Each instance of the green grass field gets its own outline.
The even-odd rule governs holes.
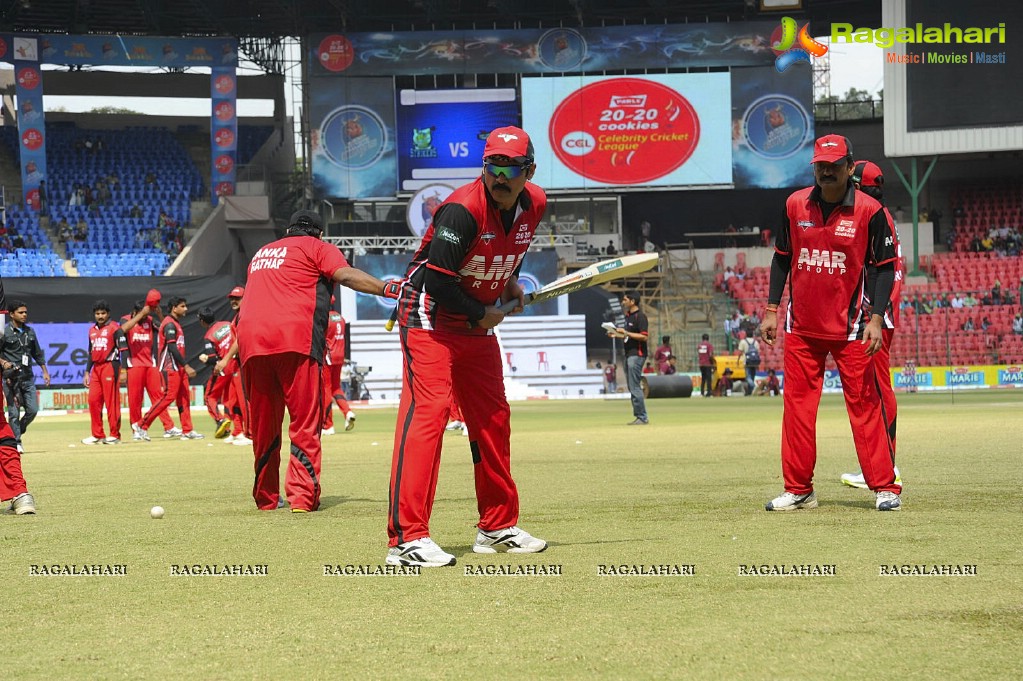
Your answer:
[[[19,680],[70,678],[316,679],[321,678],[711,678],[1016,678],[1023,625],[1023,554],[1019,544],[1022,391],[903,397],[900,406],[900,466],[906,486],[902,513],[877,513],[869,492],[841,486],[838,475],[857,468],[841,399],[826,397],[819,422],[818,510],[769,515],[762,504],[782,491],[779,459],[780,399],[651,400],[651,427],[630,429],[631,409],[626,401],[557,401],[513,404],[513,462],[522,500],[522,526],[551,543],[543,554],[482,556],[471,553],[476,515],[468,441],[448,433],[431,530],[436,541],[458,556],[459,565],[412,576],[324,576],[324,564],[382,564],[386,551],[385,519],[394,409],[360,410],[356,430],[324,439],[323,506],[319,513],[258,512],[251,503],[251,450],[212,440],[86,447],[78,443],[89,431],[84,416],[40,418],[26,436],[25,473],[39,507],[38,516],[0,516],[0,558],[5,605],[4,668]],[[171,564],[268,564],[267,577],[171,577]],[[598,576],[598,566],[612,564],[695,564],[695,577]],[[835,564],[834,577],[738,576],[741,564]],[[976,564],[977,576],[879,576],[880,564]],[[124,577],[29,575],[32,564],[127,564]],[[492,564],[561,565],[562,576],[466,576],[464,567]],[[167,508],[163,521],[149,518],[154,504]],[[197,429],[211,431],[208,416],[198,415]]]

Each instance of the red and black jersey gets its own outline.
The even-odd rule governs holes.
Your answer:
[[[226,321],[218,321],[211,325],[204,336],[204,351],[211,359],[207,360],[210,364],[226,355],[234,342],[235,336],[231,323]],[[224,373],[229,375],[237,371],[236,357],[225,367]]]
[[[96,325],[89,328],[89,349],[90,353],[89,360],[92,365],[114,361],[117,352],[115,334],[120,329],[118,325],[109,322],[101,327]]]
[[[140,321],[124,334],[127,345],[126,351],[122,356],[126,367],[153,367],[154,347],[156,340],[153,321],[149,315],[143,317]],[[125,315],[120,318],[121,325],[132,319],[133,315]]]
[[[631,337],[626,337],[624,341],[625,355],[630,356],[648,357],[648,345],[647,341],[648,333],[648,320],[645,314],[639,310],[627,313],[626,312],[624,330],[630,333],[642,334],[643,340],[637,340]]]
[[[321,364],[324,360],[328,314],[333,286],[332,279],[335,271],[350,266],[337,247],[312,237],[295,235],[286,237],[262,247],[254,256],[249,266],[244,301],[236,319],[237,336],[242,363],[250,357],[291,352],[308,356]]]
[[[786,332],[817,338],[835,340],[853,340],[861,338],[870,317],[871,307],[867,288],[868,266],[884,265],[896,259],[894,231],[884,208],[878,201],[850,186],[843,200],[832,208],[825,219],[819,187],[815,186],[794,192],[787,198],[785,219],[778,232],[775,246],[777,253],[793,258],[788,280],[790,293],[785,322]]]
[[[895,268],[895,276],[891,294],[883,318],[883,327],[894,330],[898,325],[901,299],[901,291],[905,276],[905,264],[902,251],[899,233],[895,221],[886,207],[885,212],[890,223],[895,240],[896,257]],[[867,293],[873,292],[873,280],[871,280]]]
[[[331,310],[328,316],[327,345],[326,363],[332,365],[343,364],[345,356],[346,330],[346,322],[342,315],[337,311]]]
[[[159,356],[157,366],[160,371],[169,372],[177,371],[182,368],[185,356],[185,341],[183,329],[173,315],[167,315],[161,323],[159,331]],[[176,353],[171,350],[176,349]]]
[[[420,246],[409,265],[398,306],[398,321],[406,327],[442,330],[461,334],[488,335],[494,331],[474,326],[466,314],[442,306],[425,289],[426,270],[430,269],[458,278],[458,286],[467,297],[485,307],[498,301],[509,279],[517,273],[540,220],[546,209],[546,195],[538,186],[527,182],[513,213],[503,212],[489,196],[484,181],[480,178],[455,190],[437,210]]]
[[[702,341],[697,345],[698,363],[699,366],[712,366],[714,362],[714,349],[712,344],[707,341]]]

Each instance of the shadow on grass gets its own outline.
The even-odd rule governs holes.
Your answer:
[[[320,496],[320,505],[318,510],[321,511],[344,504],[362,502],[373,502],[378,501],[377,499],[365,498],[357,498],[341,496]]]

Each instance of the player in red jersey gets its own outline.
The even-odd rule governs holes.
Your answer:
[[[190,402],[189,379],[196,375],[195,370],[186,363],[185,340],[183,330],[180,323],[187,313],[188,308],[186,299],[179,297],[171,299],[168,305],[169,313],[163,320],[158,331],[159,345],[159,354],[156,365],[163,374],[163,388],[160,397],[143,417],[139,424],[141,436],[144,441],[149,441],[148,428],[172,403],[176,403],[181,425],[180,432],[175,429],[165,432],[164,438],[178,436],[183,440],[202,439],[203,435],[194,431],[190,411]]]
[[[120,326],[110,323],[110,308],[106,300],[97,300],[93,308],[95,325],[89,329],[89,356],[83,383],[89,390],[88,397],[91,420],[91,436],[83,439],[82,443],[87,445],[102,444],[119,444],[121,419],[119,381],[119,372],[120,368],[117,350],[117,336],[120,331]],[[106,408],[110,435],[106,436],[104,432],[103,412]]]
[[[280,498],[279,476],[282,424],[285,407],[291,416],[289,431],[290,453],[284,490],[294,512],[316,511],[319,506],[321,445],[320,439],[323,414],[322,365],[325,353],[329,304],[333,287],[336,283],[364,293],[396,296],[398,282],[389,282],[387,292],[383,281],[350,266],[338,248],[322,241],[322,220],[317,213],[305,209],[292,214],[285,237],[259,249],[250,263],[244,301],[237,317],[237,347],[240,351],[243,380],[248,398],[255,460],[254,500],[260,510],[276,510]]]
[[[6,418],[6,410],[2,402],[4,398],[0,390],[0,501],[11,500],[10,510],[17,515],[35,514],[36,510],[34,496],[28,492],[21,465],[20,454],[14,432]],[[0,282],[0,320],[8,312],[8,306],[1,279]],[[0,358],[0,367],[6,371],[16,371],[18,366]]]
[[[216,425],[216,438],[223,438],[231,427],[233,419],[239,419],[232,385],[235,380],[240,380],[239,376],[240,368],[237,361],[232,358],[221,372],[212,372],[206,386],[205,401],[207,408]],[[220,357],[224,357],[234,343],[234,331],[230,322],[224,321],[216,321],[212,308],[206,307],[199,311],[197,316],[203,328],[207,330],[204,339],[204,350],[199,356],[200,362],[214,367]],[[219,408],[221,401],[225,405],[231,418],[221,415]]]
[[[323,377],[325,416],[322,428],[322,435],[333,435],[335,432],[333,424],[333,406],[335,402],[345,417],[345,431],[351,431],[355,425],[355,415],[341,390],[340,376],[345,358],[345,346],[346,340],[345,333],[346,321],[338,311],[330,310],[328,317],[327,342],[328,350],[324,357],[326,361],[323,368]]]
[[[159,305],[152,308],[143,301],[136,301],[131,315],[122,315],[120,325],[121,333],[118,337],[118,344],[121,351],[121,364],[127,375],[127,395],[129,410],[129,419],[133,433],[132,440],[137,441],[143,440],[138,426],[143,414],[144,393],[148,394],[151,403],[155,405],[161,393],[161,376],[153,361],[154,349],[156,342],[156,331],[151,314],[155,312],[161,320],[162,314]],[[174,427],[173,421],[166,412],[161,412],[159,417],[165,432],[171,431]]]
[[[873,357],[876,363],[885,421],[891,441],[893,456],[896,452],[897,401],[891,379],[890,362],[890,350],[898,320],[902,286],[905,271],[898,231],[890,212],[885,208],[895,239],[895,245],[897,257],[894,283],[887,307],[884,313],[882,325],[883,342],[882,347]],[[855,161],[852,179],[855,187],[884,205],[883,191],[884,179],[882,169],[871,161]],[[853,474],[843,474],[840,479],[842,483],[853,487],[866,489],[867,485],[862,472]],[[868,285],[868,292],[873,290],[876,279],[876,271],[871,269]],[[901,483],[901,477],[897,466],[894,467],[897,482]]]
[[[768,511],[785,511],[818,506],[812,482],[816,456],[816,421],[827,356],[830,351],[838,367],[857,454],[869,488],[876,492],[875,507],[883,512],[901,509],[901,486],[895,479],[893,453],[884,418],[873,356],[883,345],[882,323],[895,277],[895,236],[882,204],[852,186],[853,161],[850,142],[840,135],[826,135],[815,141],[813,164],[816,185],[793,193],[787,200],[784,220],[777,233],[775,251],[771,269],[769,303],[761,326],[765,343],[774,344],[778,331],[777,308],[788,279],[790,296],[785,321],[786,341],[784,349],[785,384],[781,450],[785,492],[765,505]],[[868,274],[872,266],[877,274],[873,291],[868,291]]]
[[[430,537],[429,523],[436,489],[443,435],[453,394],[467,423],[473,460],[479,521],[473,552],[493,553],[499,550],[521,553],[543,551],[548,545],[517,527],[519,512],[518,493],[510,472],[510,409],[504,393],[502,356],[493,329],[506,317],[495,304],[518,299],[520,312],[524,298],[517,274],[547,203],[545,192],[529,181],[535,172],[533,148],[526,132],[514,126],[492,130],[485,144],[482,177],[455,190],[438,210],[409,266],[402,286],[397,315],[404,358],[403,382],[393,451],[388,520],[388,564],[432,567],[456,564],[455,556],[442,550]]]
[[[233,429],[231,434],[224,440],[238,446],[250,446],[252,442],[248,416],[249,410],[247,399],[243,388],[240,364],[236,359],[237,355],[237,347],[236,344],[226,357],[221,357],[219,361],[223,360],[225,368],[231,360],[235,360],[238,367],[230,389],[230,398],[234,406],[232,414]],[[231,322],[235,337],[237,339],[237,331],[236,327],[237,317],[245,292],[244,286],[235,286],[228,294],[228,301],[234,313]]]

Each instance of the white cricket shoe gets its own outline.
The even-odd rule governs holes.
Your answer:
[[[226,443],[233,443],[234,439],[236,438],[232,435],[228,435],[222,440]]]
[[[469,433],[469,431],[467,425],[463,423],[461,429],[462,435],[468,437]]]
[[[102,444],[111,445],[116,445],[121,444],[121,439],[114,437],[107,437],[102,440]]]
[[[798,495],[788,492],[784,492],[783,494],[767,503],[765,507],[766,511],[791,511],[799,509],[812,509],[818,507],[818,502],[814,491],[804,495]]]
[[[321,429],[321,435],[324,436],[330,436],[335,434],[336,432],[334,427],[332,425],[332,427],[325,429]]]
[[[82,444],[89,445],[93,445],[102,444],[104,440],[103,438],[98,438],[90,436],[81,440]]]
[[[350,410],[345,416],[345,431],[351,431],[355,426],[356,415]]]
[[[183,435],[183,431],[179,428],[173,427],[170,429],[165,431],[163,435],[164,438],[170,438],[179,437]]]
[[[132,437],[132,441],[143,441],[142,430],[138,423],[131,423]]]
[[[849,474],[851,473],[842,474],[840,479],[842,483],[848,486],[860,489],[868,489],[868,485],[866,483],[862,472],[855,474]],[[898,467],[894,467],[895,476],[895,483],[902,485],[901,476]]]
[[[500,530],[488,531],[479,530],[474,544],[472,548],[473,552],[478,553],[492,554],[502,550],[511,553],[538,553],[544,551],[548,546],[546,541],[533,536],[516,526]]]
[[[422,567],[435,567],[452,566],[456,564],[455,556],[444,551],[428,537],[423,537],[418,539],[400,544],[389,549],[385,562],[389,565],[415,566]]]
[[[35,514],[36,510],[33,496],[29,493],[25,492],[13,498],[11,502],[10,510],[18,515]]]
[[[241,434],[236,437],[232,443],[232,445],[237,446],[248,446],[252,445],[252,440],[244,435],[245,434]]]
[[[901,500],[899,495],[889,491],[876,492],[876,509],[879,511],[901,511]]]
[[[195,431],[191,431],[187,433],[183,433],[180,437],[181,441],[189,440],[193,440],[204,439],[204,435]]]
[[[450,431],[456,431],[462,428],[463,422],[457,420],[453,420],[447,424],[445,430]]]

